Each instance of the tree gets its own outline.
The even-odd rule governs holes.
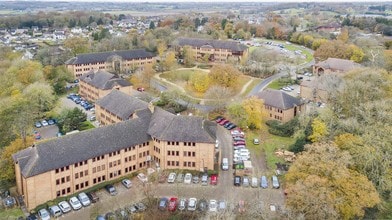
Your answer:
[[[39,62],[26,60],[17,60],[7,71],[7,72],[15,77],[18,82],[23,84],[25,86],[35,82],[43,80],[43,77],[42,66]]]
[[[76,107],[73,109],[66,109],[62,111],[60,115],[58,120],[58,124],[59,128],[62,133],[66,133],[75,130],[80,130],[81,126],[82,126],[82,122],[86,121],[87,117],[86,113],[85,113],[80,109]]]
[[[164,65],[166,70],[171,70],[176,63],[176,61],[175,52],[171,51],[169,51],[166,55],[164,62]]]
[[[211,86],[205,93],[204,97],[207,99],[211,99],[214,100],[213,103],[217,108],[219,108],[223,107],[228,99],[233,95],[233,91],[230,89],[229,88],[215,85],[216,86]]]
[[[132,75],[130,81],[132,84],[138,86],[138,85],[141,86],[148,88],[150,87],[150,82],[155,73],[154,69],[153,68],[154,64],[148,63],[149,64],[145,64],[144,67],[143,71]]]
[[[392,71],[392,50],[385,50],[384,53],[384,59],[385,61],[384,68],[389,71]]]
[[[76,37],[70,37],[72,38],[67,38],[64,42],[64,46],[72,51],[73,55],[75,56],[78,54],[86,53],[89,52],[90,48],[88,38]]]
[[[328,134],[327,126],[326,126],[324,122],[317,118],[313,120],[312,125],[312,131],[313,131],[312,135],[309,136],[309,139],[313,142],[319,142],[323,140]]]
[[[258,97],[251,97],[247,99],[245,99],[242,103],[242,105],[245,111],[246,115],[246,120],[247,126],[251,129],[260,129],[262,125],[262,117],[263,119],[265,113],[264,110],[264,105],[262,100],[257,98]]]
[[[56,100],[53,89],[49,84],[36,82],[26,87],[23,91],[23,96],[27,99],[25,100],[29,100],[29,108],[32,113],[37,114],[37,118],[38,118],[42,117],[41,113],[51,110],[54,106]]]
[[[347,42],[349,38],[349,33],[347,28],[342,28],[341,31],[342,32],[338,35],[337,39],[343,41],[341,42],[347,43]]]
[[[149,29],[155,29],[155,24],[152,20],[151,22],[150,20]]]
[[[196,91],[202,93],[206,92],[209,87],[210,83],[210,78],[208,74],[208,73],[198,71],[198,72],[193,73],[190,79],[191,84]]]
[[[221,86],[234,89],[237,84],[238,86],[238,79],[241,74],[236,68],[231,65],[223,64],[219,64],[215,65],[211,68],[209,76],[210,76],[212,84]]]
[[[0,159],[0,170],[1,168],[0,176],[0,180],[6,181],[9,182],[14,182],[15,180],[15,169],[14,162],[12,158],[12,155],[19,151],[24,149],[33,144],[34,140],[34,138],[30,136],[24,140],[22,138],[18,138],[11,142],[8,146],[1,150]]]
[[[380,199],[372,183],[363,175],[349,168],[351,163],[351,157],[347,152],[339,150],[333,143],[318,143],[306,146],[306,151],[302,153],[292,165],[285,177],[287,186],[286,190],[287,194],[286,205],[295,216],[302,216],[306,219],[350,219],[363,217],[365,213],[364,209],[373,207],[380,203]]]
[[[190,67],[194,65],[195,59],[192,53],[192,48],[189,46],[184,46],[183,49],[182,54],[182,58],[183,56],[185,66]]]

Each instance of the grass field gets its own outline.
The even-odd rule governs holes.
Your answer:
[[[0,219],[16,219],[21,216],[24,216],[24,214],[20,208],[13,208],[9,209],[0,209]]]
[[[256,78],[258,79],[253,79],[253,82],[247,87],[245,91],[242,95],[245,96],[258,84],[263,80],[261,79]]]

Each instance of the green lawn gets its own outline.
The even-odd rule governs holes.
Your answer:
[[[24,216],[24,214],[20,208],[14,208],[10,209],[0,209],[0,219],[16,219],[21,216]]]
[[[261,79],[256,78],[258,79],[254,79],[252,83],[248,86],[243,94],[243,96],[245,96],[258,84],[263,80]]]
[[[275,80],[271,82],[267,87],[269,88],[278,90],[283,87],[287,85],[286,84],[279,81],[279,80]]]
[[[193,74],[197,72],[203,72],[204,74],[204,71],[192,69],[187,69],[185,70],[177,70],[166,72],[161,74],[160,77],[168,80],[172,82],[181,81],[188,81]]]

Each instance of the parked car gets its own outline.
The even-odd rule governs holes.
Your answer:
[[[99,201],[99,198],[95,192],[90,192],[86,193],[86,194],[89,198],[92,203],[95,203]]]
[[[82,208],[82,204],[80,202],[77,198],[78,197],[71,197],[69,201],[69,203],[71,206],[73,210],[78,210]]]
[[[226,202],[224,200],[220,200],[218,206],[220,211],[222,211],[226,209]]]
[[[205,186],[208,185],[208,174],[206,173],[202,175],[201,181],[201,185]]]
[[[80,194],[79,192],[78,198],[80,202],[81,202],[83,206],[88,206],[92,203],[91,202],[86,194],[87,193],[82,192]]]
[[[184,179],[184,183],[187,184],[191,184],[192,180],[192,174],[190,173],[186,173]]]
[[[43,125],[39,122],[35,122],[35,127],[37,128],[41,128],[42,126]]]
[[[235,146],[242,145],[246,145],[245,141],[234,141],[233,145]]]
[[[260,143],[259,139],[255,138],[254,140],[253,138],[253,144],[257,145],[261,144]]]
[[[175,197],[173,197],[169,199],[168,210],[169,211],[176,211],[177,207],[177,200],[179,200]]]
[[[117,195],[117,192],[114,186],[110,184],[109,184],[105,186],[105,188],[109,194],[113,196]]]
[[[51,219],[50,216],[49,212],[45,209],[42,209],[38,211],[38,215],[41,220],[49,220]]]
[[[195,175],[194,175],[192,179],[192,182],[196,184],[199,183],[199,176]]]
[[[234,124],[231,122],[228,123],[227,122],[224,126],[224,128],[228,128],[230,126]]]
[[[248,187],[250,185],[249,180],[249,178],[245,176],[243,178],[243,185],[244,187]]]
[[[128,213],[132,214],[137,212],[138,210],[135,204],[133,204],[127,207],[127,209]]]
[[[279,189],[278,188],[280,187],[279,182],[277,176],[273,175],[275,176],[272,176],[272,184],[273,188]]]
[[[245,204],[244,200],[240,200],[238,205],[238,209],[239,213],[241,213],[245,212]]]
[[[233,141],[244,141],[245,143],[245,138],[238,136],[233,136]]]
[[[177,179],[176,179],[178,183],[182,183],[184,180],[184,174],[180,173],[177,175]]]
[[[43,127],[44,125],[44,127],[49,125],[47,121],[46,120],[42,120],[41,123]]]
[[[142,212],[146,210],[146,206],[143,204],[145,203],[139,202],[137,204],[136,202],[136,207],[138,210],[138,212]]]
[[[203,211],[202,212],[206,211],[208,207],[208,203],[207,202],[205,199],[201,199],[198,204],[198,207],[199,211]]]
[[[224,126],[225,124],[231,122],[229,120],[225,119],[221,120],[218,124]]]
[[[257,177],[252,177],[251,182],[251,187],[256,188],[258,187],[258,182]]]
[[[141,92],[145,91],[145,88],[141,87],[139,87],[138,86],[137,91]]]
[[[237,127],[235,124],[232,124],[226,128],[229,130],[231,130]]]
[[[57,205],[52,205],[54,206],[50,206],[49,209],[50,215],[56,218],[62,215],[63,214],[61,210]]]
[[[131,188],[132,184],[132,182],[128,179],[124,179],[120,182],[124,185],[124,187],[128,189]]]
[[[224,117],[220,116],[219,116],[215,118],[215,122],[218,123],[223,120],[224,120]]]
[[[67,213],[71,211],[71,207],[67,201],[63,201],[59,203],[58,202],[58,207],[61,209],[62,213]]]
[[[148,178],[147,177],[144,173],[139,173],[137,176],[137,177],[143,184],[148,182]]]
[[[122,208],[118,209],[115,211],[116,217],[117,215],[117,219],[122,220],[128,220],[129,218],[128,214],[126,210]]]
[[[25,219],[28,220],[38,220],[38,218],[35,214],[31,214]]]
[[[167,182],[170,183],[174,183],[174,182],[176,178],[176,173],[173,172],[169,174]]]
[[[234,186],[240,186],[241,184],[241,177],[239,176],[235,176],[234,179]]]
[[[34,131],[34,136],[35,140],[40,140],[42,137],[40,133],[36,131]]]
[[[218,181],[218,175],[214,174],[212,174],[210,178],[210,184],[213,185],[217,185]]]
[[[105,220],[105,216],[103,215],[98,215],[95,220]]]
[[[266,177],[267,176],[262,176],[260,180],[260,187],[264,188],[268,188],[268,181]]]
[[[55,124],[55,120],[54,119],[50,119],[47,121],[49,125],[54,125]]]
[[[164,197],[159,200],[158,209],[162,211],[166,210],[168,201],[168,199]]]
[[[178,205],[178,209],[181,211],[185,210],[186,206],[186,200],[187,199],[183,198],[181,200],[180,198]]]
[[[209,205],[208,204],[209,211],[214,212],[216,212],[218,207],[218,204],[216,200],[210,200]]]
[[[197,207],[197,199],[195,198],[190,198],[188,204],[188,211],[195,211]]]

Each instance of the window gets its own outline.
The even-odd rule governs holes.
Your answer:
[[[105,181],[106,177],[107,176],[102,176],[102,181]]]
[[[70,193],[71,189],[69,186],[67,189],[67,193]]]
[[[97,172],[100,172],[101,171],[101,167],[99,165],[97,168]]]
[[[60,179],[56,179],[56,185],[59,185],[60,183]]]
[[[105,170],[105,165],[100,166],[102,167],[102,170]]]
[[[97,180],[96,182],[96,178],[93,179],[93,184],[96,184]]]
[[[75,179],[78,179],[79,177],[79,173],[75,173]]]
[[[61,193],[60,195],[60,191],[57,191],[56,193],[56,197],[60,197]]]
[[[85,187],[88,187],[89,184],[87,180],[85,183]]]
[[[59,169],[57,169],[56,168],[55,173],[59,173]]]
[[[93,173],[96,173],[96,168],[95,166],[92,170]]]
[[[66,193],[65,189],[62,190],[62,195],[65,195]]]
[[[65,183],[65,178],[63,176],[61,179],[61,183]]]
[[[66,170],[69,170],[71,168],[68,166],[66,166]]]
[[[79,173],[79,174],[82,179],[83,176],[83,171]]]
[[[195,152],[192,152],[192,156],[195,157]]]
[[[109,168],[113,167],[112,166],[112,162],[109,163]]]
[[[88,170],[85,170],[84,173],[85,176],[89,175],[88,174]]]
[[[85,188],[84,187],[84,183],[81,183],[80,186],[81,189]]]
[[[176,151],[176,156],[179,156],[179,151]]]
[[[67,176],[66,179],[67,182],[71,181],[70,180],[70,176]]]

